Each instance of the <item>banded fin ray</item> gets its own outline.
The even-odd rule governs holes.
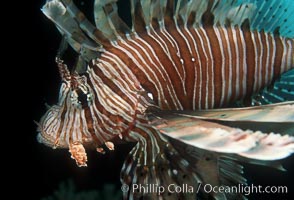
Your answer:
[[[274,132],[279,133],[283,135],[294,135],[294,102],[283,102],[269,105],[259,106],[240,108],[234,108],[216,109],[196,111],[182,111],[178,113],[180,115],[192,117],[199,119],[212,121],[226,126],[238,128],[245,130],[248,129],[255,131],[270,132]]]
[[[104,35],[112,41],[116,41],[120,37],[130,33],[131,32],[129,28],[118,15],[118,8],[116,2],[116,0],[95,0],[94,7],[94,14],[96,27],[103,32]]]
[[[294,6],[293,1],[289,0],[257,1],[259,0],[229,0],[225,1],[215,0],[204,1],[192,0],[167,1],[165,0],[147,1],[131,0],[133,24],[145,23],[146,27],[152,25],[152,19],[156,19],[160,22],[164,13],[165,18],[172,18],[177,21],[180,17],[186,25],[192,16],[193,26],[206,25],[207,21],[202,20],[203,15],[208,11],[213,15],[214,20],[212,25],[218,25],[225,26],[229,24],[240,27],[247,19],[249,22],[251,30],[264,31],[268,33],[274,33],[278,30],[280,36],[294,38],[294,15],[293,17]],[[137,18],[138,14],[142,16],[142,18]],[[135,30],[141,32],[141,29]]]
[[[239,108],[212,109],[195,111],[182,111],[177,114],[179,115],[196,118],[198,119],[209,120],[232,121],[238,121],[261,122],[278,122],[282,124],[285,123],[294,123],[294,101],[289,101],[291,102],[286,102],[267,105]]]
[[[128,37],[134,31],[139,33],[146,32],[146,28],[153,24],[153,19],[157,19],[159,25],[162,29],[167,22],[168,17],[173,20],[178,24],[178,19],[182,19],[185,25],[190,20],[194,27],[205,25],[206,21],[203,21],[203,16],[208,10],[214,17],[214,25],[218,25],[225,26],[228,22],[234,26],[240,26],[248,19],[250,23],[250,29],[259,31],[263,30],[269,33],[276,33],[277,30],[281,37],[294,37],[294,3],[290,0],[277,1],[279,0],[268,1],[246,0],[242,1],[238,0],[221,1],[217,0],[204,1],[190,0],[192,1],[182,0],[177,1],[157,0],[148,1],[138,0],[131,0],[132,30],[127,26],[119,16],[117,5],[115,0],[96,0],[94,5],[95,27],[89,22],[78,8],[74,5],[73,1],[67,1],[51,0],[46,3],[42,10],[46,16],[52,20],[56,25],[61,34],[66,36],[69,43],[78,53],[84,48],[92,50],[82,52],[87,61],[95,57],[93,51],[103,51],[103,46],[109,45],[109,42],[115,42],[122,36]]]
[[[102,47],[100,43],[96,43],[89,39],[86,35],[80,28],[78,24],[71,16],[69,12],[63,5],[60,1],[53,0],[48,2],[43,6],[42,11],[45,15],[55,23],[58,29],[62,35],[66,37],[67,41],[72,47],[75,51],[80,52],[85,48],[90,50],[90,51],[97,56],[97,53],[93,53],[95,51],[97,52],[102,51]],[[92,59],[92,57],[91,56],[88,60]]]
[[[166,15],[167,0],[130,0],[131,7],[132,27],[132,31],[135,32],[141,33],[146,31],[147,28],[148,30],[152,23],[152,19],[157,19],[158,23],[159,21],[161,25],[162,26],[164,22],[165,13]]]
[[[197,148],[190,145],[180,142],[173,138],[169,138],[168,137],[169,141],[182,157],[189,162],[189,165],[193,166],[203,186],[208,183],[212,185],[222,185],[231,186],[240,184],[247,185],[247,181],[244,175],[244,168],[240,162],[239,158],[230,154],[223,154],[209,151]],[[246,199],[246,197],[241,194],[231,193],[212,193],[208,194],[214,197],[214,199]],[[244,159],[241,161],[249,163],[250,159]],[[200,191],[204,194],[206,192]],[[262,164],[260,163],[253,163],[256,164]],[[204,199],[210,199],[208,197]]]
[[[275,160],[284,158],[290,155],[294,150],[294,138],[288,135],[283,135],[271,133],[267,134],[260,131],[243,130],[238,128],[234,128],[217,123],[198,119],[194,116],[174,114],[169,114],[166,115],[162,114],[159,116],[163,118],[163,123],[157,124],[156,127],[162,134],[179,140],[190,145],[207,150],[223,153],[234,153],[243,156],[247,158],[263,160]]]
[[[110,42],[115,42],[121,37],[119,36],[127,37],[131,32],[129,28],[118,15],[118,11],[116,1],[110,0],[96,0],[94,6],[94,11],[96,27],[91,24],[84,15],[75,5],[72,0],[68,1],[56,0],[48,0],[41,10],[48,18],[54,22],[57,28],[74,50],[80,54],[88,62],[92,59],[97,58],[100,52],[104,52],[106,47],[110,45]]]

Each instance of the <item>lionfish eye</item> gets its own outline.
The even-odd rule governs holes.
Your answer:
[[[84,90],[80,88],[76,88],[78,89],[74,89],[71,94],[71,98],[72,104],[78,108],[85,108],[89,106],[92,102],[92,95],[90,91],[88,90]]]

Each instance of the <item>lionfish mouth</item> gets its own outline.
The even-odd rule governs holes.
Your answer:
[[[37,139],[39,143],[42,143],[46,145],[55,149],[58,148],[68,148],[68,144],[64,140],[60,140],[60,136],[58,124],[60,124],[60,120],[59,120],[58,116],[60,112],[60,106],[55,105],[50,108],[40,120],[41,121],[37,123],[37,133],[38,131]]]

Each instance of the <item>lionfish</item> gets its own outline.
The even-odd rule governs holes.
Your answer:
[[[246,184],[241,163],[245,162],[282,169],[279,160],[288,156],[294,151],[294,138],[292,137],[294,125],[294,74],[291,70],[294,66],[294,5],[292,0],[130,0],[131,26],[127,25],[119,15],[116,0],[94,0],[94,19],[96,26],[92,24],[71,0],[48,0],[42,10],[47,17],[52,20],[63,37],[56,59],[62,81],[57,105],[52,106],[40,120],[38,133],[38,141],[54,148],[67,148],[78,166],[86,166],[87,158],[85,148],[94,148],[99,152],[104,152],[105,148],[113,150],[115,141],[137,142],[126,159],[121,172],[121,182],[130,187],[134,184],[154,184],[163,186],[188,184],[194,186],[198,184],[227,185]],[[217,199],[241,199],[246,198],[241,194],[215,193],[206,194],[201,187],[199,193],[146,193],[130,190],[124,193],[124,199],[196,199],[202,196]],[[68,43],[78,54],[76,65],[69,69],[62,58]]]

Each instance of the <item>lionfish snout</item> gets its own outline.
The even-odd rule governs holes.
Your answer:
[[[64,137],[66,131],[63,125],[68,123],[62,120],[66,115],[67,111],[67,107],[65,104],[67,99],[69,95],[69,88],[64,82],[61,86],[60,90],[60,94],[59,101],[57,105],[54,105],[47,110],[47,111],[43,116],[38,124],[38,131],[39,133],[37,137],[39,142],[51,147],[56,148],[64,148],[68,147],[68,142],[66,142],[66,139],[70,139]]]

